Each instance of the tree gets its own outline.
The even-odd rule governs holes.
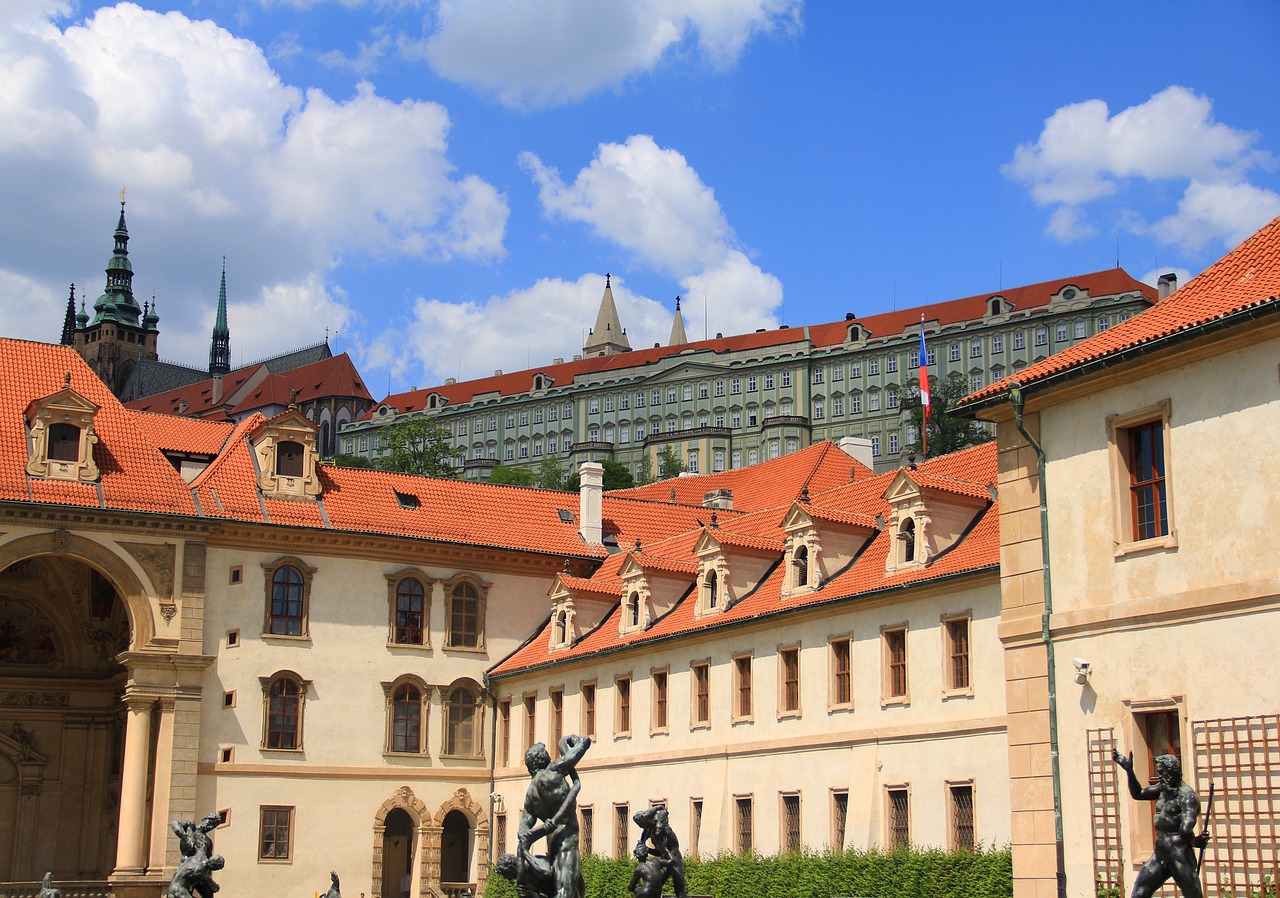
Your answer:
[[[995,436],[986,431],[981,424],[953,412],[953,407],[970,392],[962,375],[950,375],[931,382],[931,401],[927,432],[927,452],[929,457],[936,457],[991,440]],[[920,434],[923,410],[919,395],[904,397],[901,408],[906,411],[914,439],[904,442],[905,450],[921,452]]]
[[[635,480],[624,464],[610,460],[606,460],[601,463],[603,467],[602,486],[604,491],[630,488],[636,485]],[[570,491],[578,491],[580,487],[580,474],[576,472],[568,478],[563,488]]]
[[[385,470],[447,478],[456,477],[460,451],[453,447],[450,432],[430,418],[421,416],[404,419],[383,428],[380,435],[390,451],[381,458],[380,467]]]
[[[373,468],[372,462],[366,457],[353,454],[340,453],[336,455],[331,459],[331,463],[336,466],[352,468]]]
[[[494,484],[520,486],[536,486],[536,478],[533,472],[528,469],[498,465],[493,468],[487,482]]]
[[[543,489],[562,490],[566,488],[563,473],[556,459],[547,456],[540,464],[537,470],[535,485]]]
[[[678,476],[686,470],[685,466],[676,449],[670,445],[662,447],[658,454],[658,477],[664,479]]]

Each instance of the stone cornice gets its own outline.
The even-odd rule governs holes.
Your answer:
[[[6,502],[0,502],[0,525],[22,525],[97,531],[121,531],[137,534],[187,534],[196,539],[205,536],[221,526],[221,522],[180,515],[169,516],[137,511]]]

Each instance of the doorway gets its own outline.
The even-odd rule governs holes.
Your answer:
[[[441,883],[456,883],[461,884],[470,882],[471,835],[472,831],[470,822],[464,813],[456,809],[451,811],[445,816],[442,827],[440,861],[441,865]]]
[[[408,813],[399,807],[386,814],[384,825],[382,861],[382,875],[381,892],[382,898],[410,898],[413,892],[414,824]]]

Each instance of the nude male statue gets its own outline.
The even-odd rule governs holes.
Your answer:
[[[665,807],[659,805],[633,814],[633,821],[641,828],[642,832],[636,848],[652,846],[649,853],[655,855],[671,879],[676,898],[687,898],[684,861],[677,838],[669,823],[669,814]]]
[[[553,898],[573,898],[577,879],[580,873],[579,836],[576,803],[581,786],[575,767],[591,745],[591,739],[585,736],[567,735],[558,742],[559,757],[552,761],[544,744],[536,743],[526,753],[526,765],[532,777],[527,791],[518,832],[518,843],[522,851],[517,854],[517,884],[532,878],[526,872],[529,847],[540,838],[546,836],[547,858],[552,870],[555,888]]]
[[[638,863],[627,890],[636,898],[660,898],[663,886],[670,872],[668,867],[659,856],[650,853],[647,846],[642,843],[635,847],[633,853]]]
[[[1154,823],[1156,834],[1153,854],[1138,873],[1131,898],[1149,898],[1172,877],[1185,898],[1203,898],[1198,868],[1193,849],[1207,843],[1207,836],[1197,837],[1194,831],[1200,808],[1199,800],[1191,786],[1183,781],[1180,761],[1173,755],[1159,755],[1154,762],[1159,782],[1145,787],[1141,785],[1133,771],[1133,755],[1123,756],[1117,749],[1113,754],[1115,763],[1126,771],[1130,794],[1136,800],[1156,801]]]

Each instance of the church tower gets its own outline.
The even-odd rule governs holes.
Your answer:
[[[93,305],[94,315],[91,322],[83,312],[77,318],[74,346],[94,371],[115,393],[120,394],[139,359],[157,359],[158,315],[149,303],[145,310],[138,306],[132,290],[133,271],[128,255],[128,233],[126,225],[124,194],[122,190],[120,215],[114,235],[114,250],[106,269],[107,280],[104,292]]]
[[[214,377],[226,375],[230,370],[230,335],[227,321],[226,298],[226,265],[224,256],[216,317],[212,333],[208,373]]]
[[[583,348],[583,357],[609,356],[631,351],[627,336],[620,323],[611,288],[610,276],[607,272],[605,287],[595,325],[591,331]]]
[[[683,319],[681,311],[681,298],[677,295],[675,303],[675,311],[671,330],[668,343],[668,346],[673,346],[684,345],[689,342],[687,338]]]

